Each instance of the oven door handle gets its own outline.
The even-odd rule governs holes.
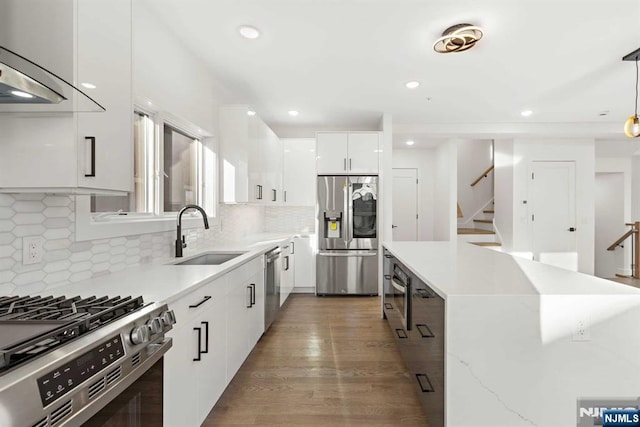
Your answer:
[[[392,280],[391,283],[394,288],[400,292],[404,294],[406,293],[406,287],[398,284],[398,283],[396,280]]]

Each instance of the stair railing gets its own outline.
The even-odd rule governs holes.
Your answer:
[[[494,169],[494,165],[489,166],[484,172],[473,181],[470,185],[473,187],[481,181],[482,179],[487,177],[490,172]]]
[[[624,225],[632,227],[606,249],[609,251],[613,251],[618,247],[624,248],[623,242],[632,235],[635,237],[631,240],[632,262],[632,274],[634,278],[640,278],[640,251],[637,250],[640,248],[640,220],[633,223],[627,223]]]

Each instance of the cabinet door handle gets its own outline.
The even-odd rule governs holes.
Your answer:
[[[287,271],[289,270],[289,256],[285,256],[284,258],[285,264],[284,270]]]
[[[290,253],[292,256],[295,252],[295,242],[291,242],[291,249]]]
[[[385,254],[384,257],[388,259],[391,258],[393,258],[393,256],[388,254]]]
[[[435,336],[428,326],[425,324],[416,324],[416,326],[421,335],[422,338],[434,338]]]
[[[396,328],[395,330],[398,337],[402,339],[404,339],[408,338],[408,337],[405,330],[404,329]]]
[[[347,160],[348,159],[344,158],[343,167],[346,172],[347,169]]]
[[[435,390],[427,375],[425,374],[416,374],[416,378],[418,382],[422,392],[435,392]]]
[[[96,138],[92,136],[88,136],[83,139],[85,139],[85,143],[89,143],[86,149],[90,152],[90,157],[86,158],[88,165],[88,173],[85,173],[84,177],[95,177],[96,170],[95,169],[95,148]],[[87,172],[86,168],[84,172]]]
[[[246,287],[249,291],[248,298],[249,296],[248,302],[248,306],[247,304],[246,308],[251,308],[253,304],[252,303],[252,289],[251,285],[247,285]]]
[[[352,160],[353,159],[349,158],[349,170],[353,169],[352,168]]]
[[[287,192],[286,189],[283,193],[284,202],[287,202]]]
[[[251,290],[251,304],[252,306],[256,304],[256,284],[250,284]]]
[[[254,194],[255,199],[258,200],[260,199],[260,185],[256,185],[256,186]]]
[[[385,308],[386,309],[393,309],[393,305],[390,303],[386,303],[384,304]]]
[[[276,189],[272,189],[272,201],[275,202],[277,201],[277,191]]]
[[[197,339],[198,345],[198,350],[197,348],[198,353],[197,357],[192,359],[194,360],[192,361],[201,361],[201,355],[202,351],[201,344],[202,335],[202,331],[200,327],[195,327],[192,329],[198,332],[198,341]]]
[[[205,333],[204,331],[205,339],[205,348],[200,352],[203,353],[208,353],[209,341],[209,322],[207,321],[202,321],[201,324],[205,326]]]
[[[203,304],[212,298],[211,296],[205,296],[201,301],[196,304],[190,305],[189,304],[189,308],[196,308]]]

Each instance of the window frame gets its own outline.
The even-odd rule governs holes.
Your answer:
[[[164,125],[166,124],[189,137],[199,141],[197,148],[196,170],[198,187],[197,196],[198,204],[206,210],[210,224],[216,226],[220,224],[218,212],[219,183],[218,170],[218,147],[216,139],[210,134],[193,124],[167,112],[154,111],[139,105],[135,105],[133,114],[138,113],[148,116],[153,126],[152,170],[150,175],[153,179],[151,201],[153,212],[128,212],[124,214],[91,212],[91,196],[76,195],[76,241],[83,241],[116,237],[163,232],[175,230],[178,212],[163,212],[164,182],[160,177],[163,172]],[[195,212],[183,214],[182,223],[183,229],[202,227],[202,220],[199,213]],[[210,181],[205,180],[205,176],[211,176]]]

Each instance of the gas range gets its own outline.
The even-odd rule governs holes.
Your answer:
[[[172,345],[171,339],[165,336],[175,322],[173,312],[165,305],[144,304],[142,297],[11,297],[0,297],[0,426],[62,426],[79,425],[90,418],[155,364]]]

